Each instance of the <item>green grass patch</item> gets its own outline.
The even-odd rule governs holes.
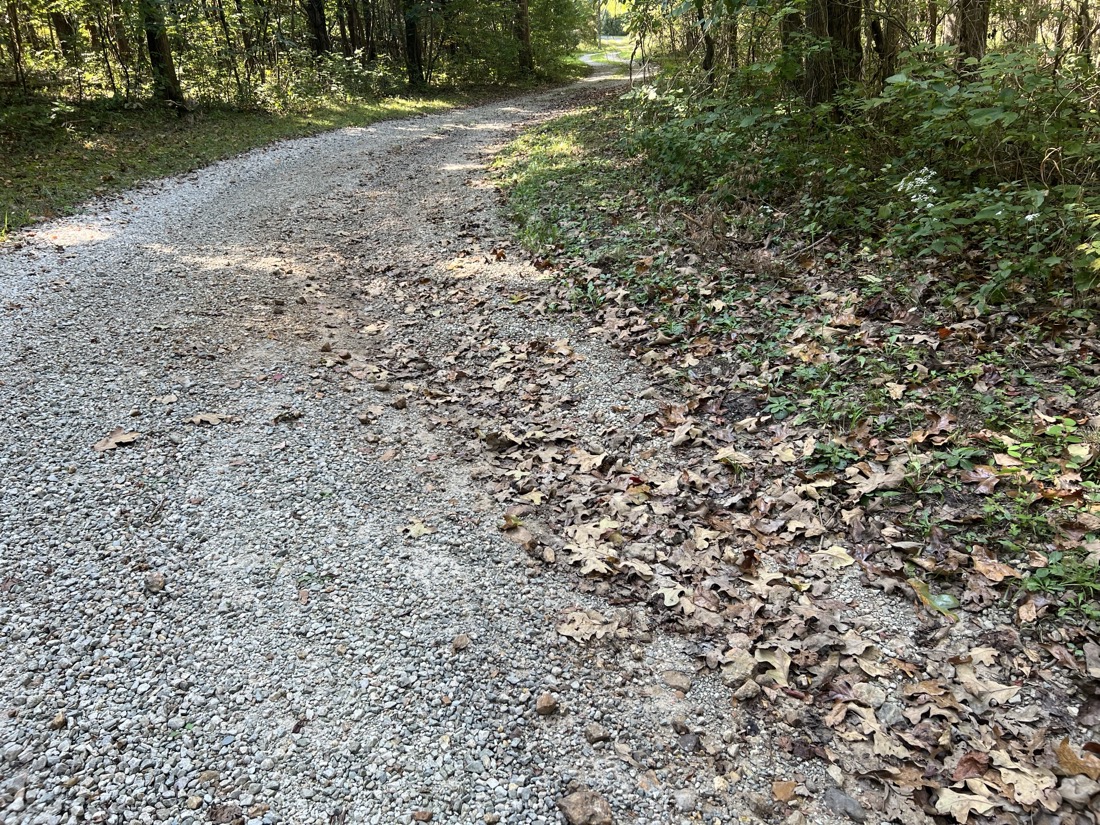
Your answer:
[[[591,69],[574,56],[557,67],[554,76],[524,86],[466,88],[413,97],[391,97],[378,100],[328,100],[290,111],[274,112],[210,106],[182,115],[155,105],[131,107],[104,101],[71,104],[55,101],[35,101],[7,105],[0,109],[0,156],[6,159],[0,174],[0,241],[12,231],[41,220],[67,214],[88,198],[119,192],[139,182],[191,170],[272,142],[311,135],[348,126],[362,126],[384,120],[435,113],[572,80],[586,75]]]
[[[8,106],[0,116],[0,154],[9,160],[0,175],[0,203],[3,230],[10,231],[40,220],[65,214],[90,197],[119,191],[145,180],[183,172],[280,140],[310,135],[337,128],[442,111],[464,101],[460,97],[396,98],[367,103],[328,103],[300,112],[282,114],[211,107],[182,116],[158,107],[135,110],[105,104],[67,105],[35,103]]]

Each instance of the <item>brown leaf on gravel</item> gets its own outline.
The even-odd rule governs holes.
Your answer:
[[[93,449],[97,452],[102,453],[116,449],[121,446],[131,444],[141,437],[141,433],[132,431],[125,431],[123,427],[118,427],[102,439],[93,445]]]
[[[1075,751],[1068,737],[1063,739],[1056,749],[1056,753],[1059,765],[1066,775],[1085,775],[1095,781],[1100,780],[1100,758],[1088,753],[1079,756]]]
[[[615,632],[619,628],[618,620],[609,620],[597,611],[589,609],[572,611],[564,622],[557,626],[557,632],[562,635],[582,642],[594,639],[598,640]]]
[[[775,800],[782,803],[787,803],[794,797],[798,782],[790,781],[776,781],[772,783],[772,793]]]
[[[236,416],[204,412],[185,419],[185,423],[201,426],[205,425],[212,426],[218,425],[222,423],[233,423],[238,422],[242,419]]]

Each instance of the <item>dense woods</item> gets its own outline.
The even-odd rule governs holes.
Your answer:
[[[1100,22],[1090,0],[955,0],[807,0],[803,2],[700,0],[674,6],[654,0],[640,0],[623,16],[641,51],[679,55],[656,87],[638,91],[632,106],[637,143],[671,184],[695,196],[704,194],[729,214],[742,214],[740,230],[766,237],[779,226],[815,242],[826,236],[876,245],[907,256],[940,256],[980,289],[973,302],[978,309],[1040,282],[1051,294],[1090,288],[1098,275],[1100,203],[1096,188],[1100,154],[1097,68]]]
[[[583,16],[572,0],[432,0],[148,0],[6,0],[0,11],[0,84],[7,99],[36,95],[71,100],[111,97],[129,101],[154,96],[179,106],[191,101],[277,107],[298,98],[341,92],[357,94],[383,93],[405,82],[413,86],[460,82],[497,82],[520,78],[551,67],[574,47]]]

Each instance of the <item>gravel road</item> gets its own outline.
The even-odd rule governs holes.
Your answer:
[[[668,670],[694,676],[688,643],[647,630],[645,617],[578,593],[575,580],[540,568],[498,532],[502,507],[464,459],[470,440],[416,393],[475,330],[500,344],[560,339],[584,356],[558,390],[580,400],[560,415],[580,429],[646,411],[644,379],[618,355],[563,321],[546,320],[509,296],[538,290],[536,272],[508,247],[484,169],[495,148],[524,126],[598,92],[599,81],[491,105],[283,143],[89,207],[84,214],[30,230],[0,253],[0,815],[2,823],[230,823],[562,823],[556,800],[583,787],[605,796],[618,823],[762,821],[772,817],[770,780],[800,769],[812,787],[814,767],[781,764],[770,732],[731,722],[728,690],[702,676],[684,688]],[[586,648],[557,634],[555,626],[579,606],[621,619],[617,643]],[[110,450],[92,448],[117,428],[141,435]]]

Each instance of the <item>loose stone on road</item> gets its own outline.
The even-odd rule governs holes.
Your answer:
[[[649,629],[644,613],[580,594],[566,574],[545,571],[498,531],[503,507],[475,476],[476,404],[447,417],[424,389],[478,329],[503,351],[535,341],[565,341],[578,355],[556,391],[575,399],[560,418],[582,431],[648,411],[644,380],[625,359],[573,326],[534,313],[509,295],[539,292],[538,274],[510,247],[484,170],[495,149],[521,127],[603,91],[590,84],[447,114],[347,130],[282,144],[154,185],[29,232],[0,253],[0,728],[0,821],[7,823],[493,823],[562,823],[570,799],[587,801],[590,822],[725,822],[771,816],[767,783],[717,771],[715,756],[745,755],[761,774],[779,758],[766,733],[729,727],[730,692],[713,676],[695,678],[690,648]],[[578,607],[616,617],[622,632],[613,642],[585,648],[555,630]],[[683,749],[672,719],[702,734]]]

